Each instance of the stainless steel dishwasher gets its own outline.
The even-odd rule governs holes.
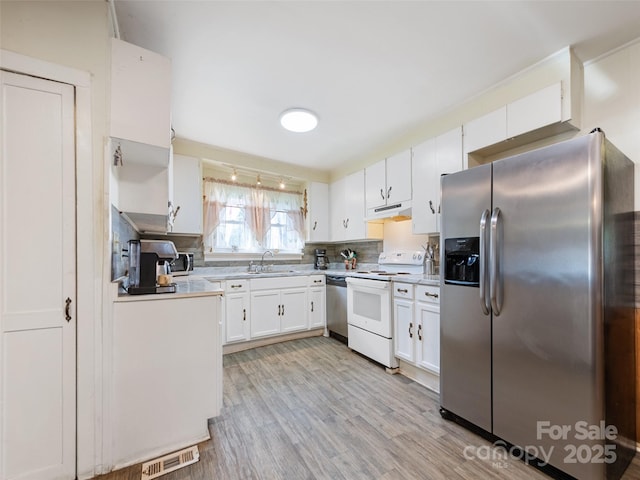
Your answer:
[[[326,275],[326,296],[327,318],[327,326],[330,336],[347,344],[348,333],[347,320],[347,285],[345,276],[335,275]]]

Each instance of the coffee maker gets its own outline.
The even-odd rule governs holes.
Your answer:
[[[129,279],[128,294],[135,294],[174,293],[176,290],[176,284],[172,283],[165,285],[158,285],[158,278],[159,274],[169,274],[170,270],[169,263],[178,258],[178,254],[174,244],[170,241],[160,240],[128,240],[129,271],[128,276]]]
[[[328,262],[325,249],[315,249],[315,259],[314,268],[317,269],[322,270],[326,270],[328,267]]]

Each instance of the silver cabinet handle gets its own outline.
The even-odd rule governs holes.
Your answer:
[[[313,224],[312,230],[315,231],[317,227],[317,221],[314,221],[314,226]]]
[[[282,314],[284,317],[285,313],[285,306],[283,303],[282,308]]]
[[[238,288],[242,288],[242,285],[240,284],[234,285],[236,284],[232,284],[231,286],[230,284],[230,288],[236,289]]]
[[[243,309],[243,321],[246,321],[246,309]]]
[[[388,189],[386,198],[389,199],[390,197],[390,193],[392,189],[391,185]]]
[[[311,312],[314,312],[314,303],[315,302],[311,301]]]
[[[410,338],[413,338],[413,330],[412,332],[413,327],[413,323],[410,322],[408,331],[409,333]]]
[[[345,219],[344,219],[342,223],[343,223],[343,226],[345,229],[348,228],[349,218]]]
[[[418,327],[418,338],[421,342],[423,338],[422,335],[422,324],[419,324]]]
[[[322,283],[322,280],[314,280],[314,284],[315,283],[319,284]]]
[[[492,212],[491,221],[490,254],[490,296],[492,309],[495,316],[499,316],[501,312],[502,295],[499,291],[500,286],[499,281],[500,272],[499,271],[500,265],[498,257],[498,253],[499,239],[498,240],[499,230],[500,210],[497,206]]]
[[[382,199],[385,200],[384,192],[382,188],[380,190],[380,194]]]
[[[278,306],[278,316],[281,316],[282,314],[281,307],[283,306],[279,305]]]
[[[479,294],[483,315],[489,315],[490,311],[490,305],[486,287],[486,282],[487,268],[486,264],[487,260],[486,241],[486,235],[488,234],[487,225],[487,221],[490,214],[489,210],[484,210],[480,218],[479,247],[479,254],[480,258],[479,269]]]
[[[430,199],[429,202],[429,207],[433,215],[434,214],[436,213],[434,207],[433,208],[433,203]]]
[[[408,293],[408,289],[403,289],[397,288],[397,292],[402,293]]]
[[[425,291],[425,295],[428,297],[438,298],[439,296],[439,294],[432,293],[426,292]]]

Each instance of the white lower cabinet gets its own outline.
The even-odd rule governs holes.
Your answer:
[[[246,280],[233,280],[225,282],[225,343],[229,343],[249,340],[250,336],[250,305],[249,282]]]
[[[222,404],[222,357],[220,334],[221,296],[206,296],[186,298],[159,298],[150,300],[146,294],[139,299],[114,303],[111,339],[112,344],[110,405],[112,421],[110,425],[111,438],[109,442],[113,467],[118,468],[171,452],[209,438],[207,419],[219,415]]]
[[[225,344],[237,343],[265,337],[322,328],[326,326],[326,284],[324,275],[299,275],[288,277],[275,277],[263,276],[259,278],[232,280],[225,281],[225,314],[224,318]]]
[[[326,277],[323,275],[314,275],[309,277],[307,302],[308,304],[307,310],[308,314],[308,328],[311,329],[322,328],[326,327]]]
[[[411,364],[439,375],[440,353],[439,296],[439,287],[434,286],[394,283],[394,344],[396,357]]]
[[[251,297],[251,309],[255,314],[251,322],[251,338],[256,338],[280,333],[281,301],[281,292],[278,290],[265,290],[263,291],[252,291],[250,295]]]
[[[307,329],[308,324],[306,307],[307,303],[307,287],[294,289],[286,290],[281,291],[281,314],[280,318],[281,326],[281,332],[285,333]]]

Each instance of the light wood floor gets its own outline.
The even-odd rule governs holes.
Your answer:
[[[343,344],[329,338],[313,337],[227,355],[224,360],[224,406],[221,416],[212,420],[209,426],[212,439],[199,445],[201,458],[198,463],[160,478],[164,480],[308,479],[381,480],[406,480],[549,479],[544,474],[514,459],[498,466],[487,460],[464,458],[464,448],[470,445],[470,450],[491,444],[463,428],[440,417],[437,395],[401,375],[389,375],[380,367],[352,352]],[[97,478],[101,480],[140,480],[140,465]],[[624,476],[625,480],[640,479],[640,462],[637,457]]]

